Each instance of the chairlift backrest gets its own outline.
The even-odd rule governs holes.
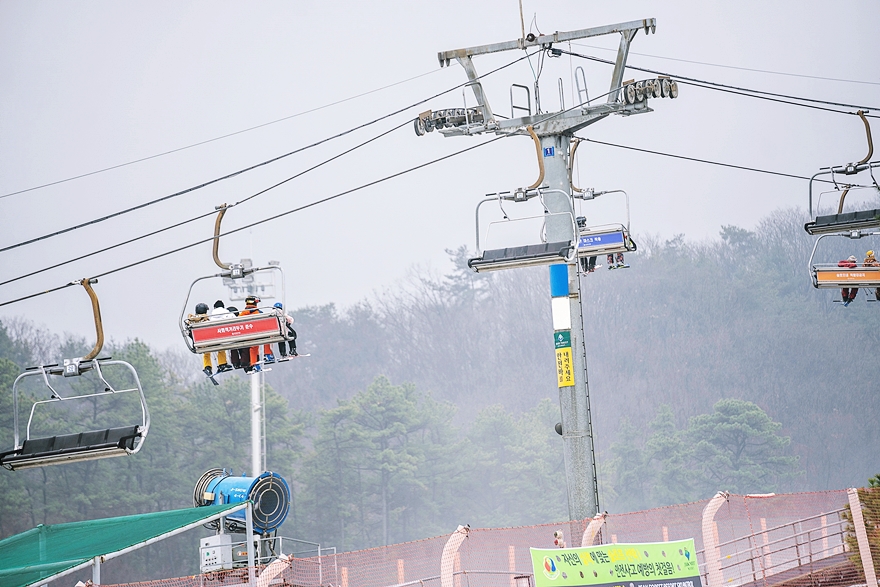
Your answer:
[[[806,232],[812,235],[843,233],[847,233],[855,230],[864,230],[880,227],[880,209],[860,211],[819,216],[813,221],[806,223],[804,227]]]
[[[134,368],[128,362],[108,359],[94,359],[86,361],[66,361],[64,366],[43,366],[28,370],[17,377],[13,385],[14,425],[14,449],[0,453],[0,465],[10,470],[22,469],[80,461],[99,459],[136,454],[142,447],[150,429],[150,416],[141,384]],[[94,398],[135,392],[140,405],[140,418],[138,423],[127,422],[124,426],[58,435],[34,437],[30,431],[36,410],[40,406],[68,402],[77,402]],[[50,377],[64,377],[79,376],[93,370],[104,390],[99,392],[63,397],[52,385]],[[20,428],[19,405],[22,385],[30,377],[40,377],[50,392],[50,399],[34,401],[23,433]],[[115,365],[124,366],[131,375],[135,387],[124,389],[115,389],[107,380],[103,368]]]

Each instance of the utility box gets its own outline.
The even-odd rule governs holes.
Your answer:
[[[234,533],[232,534],[220,534],[200,539],[200,572],[204,573],[222,570],[230,570],[234,568],[247,568],[248,548],[248,542],[244,533]],[[253,535],[254,558],[256,562],[259,555],[259,535]]]
[[[229,534],[218,534],[200,540],[200,547],[199,551],[200,559],[200,572],[204,573],[221,570],[231,570],[233,567],[233,536]]]

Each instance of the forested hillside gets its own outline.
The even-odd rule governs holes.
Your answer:
[[[813,289],[806,269],[814,240],[803,231],[804,213],[785,209],[765,218],[753,232],[726,226],[716,241],[691,243],[682,235],[669,239],[639,238],[639,253],[627,255],[630,270],[598,271],[583,278],[589,380],[598,450],[606,455],[613,443],[646,441],[649,424],[664,404],[671,408],[673,424],[682,429],[690,417],[709,412],[720,398],[738,398],[754,402],[782,424],[805,473],[783,489],[814,490],[859,484],[877,463],[878,378],[880,374],[880,303],[867,303],[864,289],[848,309],[831,300],[841,298],[838,291]],[[414,270],[407,286],[341,313],[331,306],[304,309],[296,314],[302,347],[314,354],[302,368],[285,372],[278,387],[295,407],[331,406],[349,382],[362,389],[378,371],[396,381],[407,381],[459,406],[459,418],[467,421],[484,406],[499,404],[515,412],[531,408],[539,398],[557,399],[549,309],[549,284],[545,267],[478,275],[464,268],[464,249],[452,253],[456,270],[442,278]],[[855,254],[861,260],[868,248],[880,248],[878,239],[825,238],[820,261],[836,261]],[[620,436],[625,421],[641,433],[638,438]]]
[[[739,492],[802,491],[858,485],[878,469],[877,347],[880,342],[880,303],[866,303],[863,295],[848,309],[832,302],[834,293],[811,288],[806,267],[813,240],[804,234],[799,211],[781,211],[763,220],[754,232],[726,226],[717,240],[703,243],[642,237],[629,270],[599,271],[583,277],[591,399],[599,462],[601,509],[620,512],[704,498],[721,489]],[[343,311],[329,305],[295,310],[300,352],[313,355],[277,367],[268,374],[268,466],[292,482],[294,507],[280,533],[348,550],[446,533],[457,525],[500,526],[556,521],[567,517],[560,439],[553,427],[559,419],[546,268],[478,275],[465,268],[466,248],[450,251],[453,267],[443,276],[415,267],[406,283]],[[0,471],[0,538],[43,524],[191,506],[192,487],[203,471],[217,466],[244,472],[249,464],[248,379],[230,375],[216,388],[199,376],[199,357],[155,350],[136,340],[107,345],[106,352],[135,365],[146,390],[154,424],[144,450],[136,456],[17,472]],[[84,354],[91,346],[84,339],[48,332],[45,327],[18,319],[0,329],[0,448],[12,446],[11,383],[23,367]],[[194,573],[196,543],[185,542],[173,555],[133,558],[125,572],[150,569],[151,576]],[[74,423],[41,416],[40,426],[88,428],[112,420],[126,406],[77,412]],[[864,255],[865,241],[842,240],[827,249],[827,260]]]

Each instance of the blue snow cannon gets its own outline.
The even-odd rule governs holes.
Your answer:
[[[233,476],[224,469],[211,469],[202,475],[194,489],[193,498],[194,506],[218,505],[240,503],[250,500],[254,503],[253,512],[253,524],[255,531],[264,534],[277,530],[288,516],[290,505],[290,491],[287,481],[275,472],[265,472],[257,477]],[[245,510],[231,513],[227,518],[245,524]]]

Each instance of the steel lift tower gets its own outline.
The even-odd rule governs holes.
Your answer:
[[[571,175],[574,133],[612,114],[628,115],[649,112],[648,97],[677,97],[677,84],[668,78],[624,81],[624,71],[630,45],[638,32],[653,33],[657,24],[654,18],[587,29],[536,36],[531,34],[513,41],[442,52],[438,56],[441,66],[448,66],[454,59],[465,69],[477,106],[424,112],[414,121],[417,136],[435,130],[446,136],[471,135],[489,132],[530,136],[535,143],[541,175],[533,185],[497,195],[493,199],[520,202],[539,197],[544,207],[545,236],[542,243],[521,247],[482,251],[482,256],[468,263],[475,271],[485,271],[535,265],[550,265],[553,316],[562,430],[570,520],[580,520],[594,516],[599,512],[598,490],[589,401],[586,354],[578,257],[585,255],[584,238],[575,220],[574,199],[592,199],[597,193],[572,188]],[[511,87],[511,113],[528,112],[524,117],[497,120],[490,106],[473,62],[475,56],[510,50],[544,50],[551,56],[560,56],[565,52],[554,46],[563,42],[615,33],[621,36],[608,94],[603,103],[590,104],[583,71],[576,75],[579,104],[567,109],[563,105],[562,83],[560,79],[560,112],[541,112],[538,87],[535,82],[536,111],[532,114],[529,88],[524,85]],[[513,104],[514,89],[528,98],[527,106]],[[479,206],[477,234],[479,240]]]

